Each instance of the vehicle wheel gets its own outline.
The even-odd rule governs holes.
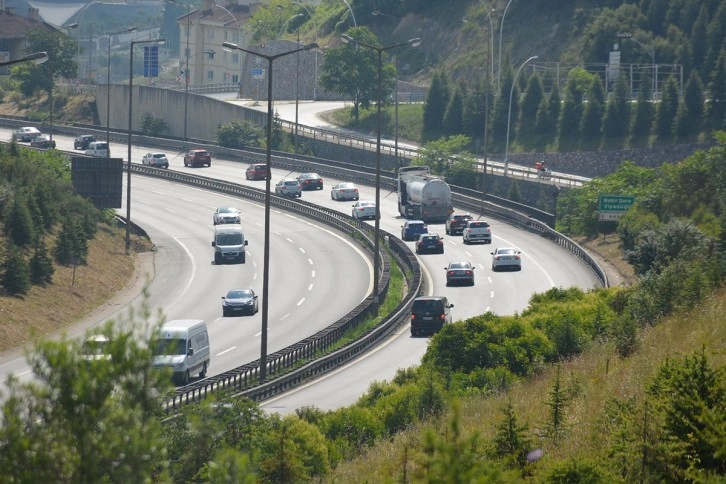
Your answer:
[[[496,272],[497,270],[498,269],[494,266],[492,266],[492,272]]]
[[[245,262],[245,256],[242,256],[240,259],[240,263],[244,264]]]
[[[199,374],[199,377],[202,379],[206,377],[207,371],[207,363],[205,362],[202,370]]]
[[[469,244],[469,243],[468,239],[464,238],[463,239],[463,244],[465,245]]]
[[[222,261],[220,257],[215,254],[215,258],[214,261],[215,265],[220,265]]]
[[[441,248],[440,252],[438,253],[443,254],[444,254],[444,248]]]

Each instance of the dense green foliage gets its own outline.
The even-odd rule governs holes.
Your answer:
[[[87,200],[74,194],[70,179],[70,169],[64,156],[53,151],[41,152],[25,149],[13,142],[9,145],[0,146],[0,224],[2,228],[3,254],[0,258],[1,290],[8,294],[26,294],[32,284],[51,284],[54,271],[53,262],[64,265],[85,264],[88,250],[88,241],[95,237],[96,224],[101,221],[101,212]],[[49,240],[53,242],[49,249],[46,244]]]

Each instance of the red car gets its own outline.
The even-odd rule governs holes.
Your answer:
[[[201,149],[192,149],[187,152],[184,157],[184,166],[187,167],[188,166],[195,167],[199,165],[204,166],[204,165],[211,166],[211,156],[209,152],[205,150]]]
[[[265,180],[270,176],[270,172],[268,169],[266,164],[262,163],[253,164],[248,167],[245,174],[247,180],[257,180],[261,179]]]

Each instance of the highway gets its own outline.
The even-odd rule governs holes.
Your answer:
[[[262,240],[261,207],[242,201],[231,203],[221,195],[180,187],[167,182],[136,176],[132,182],[132,219],[146,229],[159,249],[154,257],[156,272],[152,287],[152,306],[172,318],[199,317],[209,322],[213,352],[210,374],[214,374],[259,357],[259,317],[221,318],[221,296],[232,286],[259,288]],[[493,245],[464,246],[460,237],[445,236],[443,225],[430,226],[446,238],[445,254],[420,256],[432,293],[447,295],[454,304],[453,313],[455,320],[468,318],[488,311],[509,315],[526,308],[530,295],[556,286],[590,288],[599,285],[594,274],[570,253],[540,237],[491,219]],[[370,265],[356,250],[353,244],[332,233],[323,235],[319,227],[282,213],[275,213],[272,220],[271,315],[270,352],[302,337],[313,321],[326,326],[360,302],[370,290]],[[371,354],[316,383],[264,403],[262,408],[284,414],[306,404],[329,409],[351,404],[366,390],[372,380],[390,380],[398,369],[417,364],[426,349],[428,338],[411,338],[407,328],[402,328],[399,335]],[[214,206],[236,204],[244,214],[243,225],[250,241],[247,264],[216,267],[211,262],[211,217]],[[264,181],[246,182],[241,163],[214,157],[211,168],[184,168],[181,157],[168,153],[172,169],[264,188]],[[444,267],[450,260],[468,260],[476,265],[477,283],[472,287],[445,287]],[[521,272],[492,273],[490,263],[492,246],[513,246],[522,250],[523,268]],[[396,193],[383,191],[381,197],[382,229],[399,237],[403,219],[397,214]],[[352,202],[336,202],[330,199],[329,188],[339,180],[326,179],[324,191],[305,192],[302,199],[350,214]],[[72,149],[72,137],[54,135],[60,149]],[[132,151],[132,162],[139,162],[143,154],[154,148],[137,146]],[[374,199],[373,187],[359,187],[363,199]],[[273,181],[293,174],[273,169]],[[112,153],[125,153],[125,145],[112,145]],[[3,375],[8,372],[8,361],[0,364]],[[9,136],[10,129],[0,130],[0,136]],[[308,294],[311,283],[316,295]]]

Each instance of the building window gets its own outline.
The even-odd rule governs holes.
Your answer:
[[[209,70],[207,74],[207,80],[211,80],[210,81],[214,80],[214,72],[213,70]]]
[[[232,63],[235,64],[239,64],[239,54],[235,53],[233,53],[232,56]]]
[[[214,40],[215,36],[214,33],[214,29],[211,28],[207,30],[207,39],[210,40]]]
[[[238,31],[234,31],[233,34],[233,42],[235,43],[239,43],[240,37],[240,32]]]
[[[238,84],[239,82],[239,76],[237,74],[233,74],[235,75],[232,75],[232,83],[234,84]]]

